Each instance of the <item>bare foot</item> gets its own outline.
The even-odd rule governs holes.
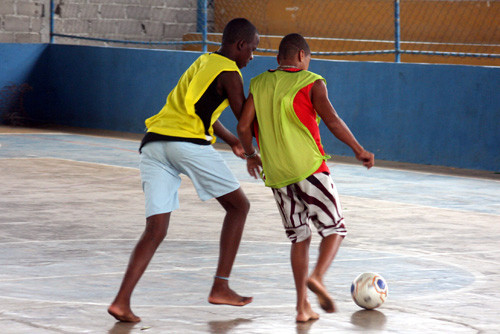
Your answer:
[[[253,298],[251,297],[247,297],[241,296],[232,290],[226,285],[220,285],[214,284],[208,298],[208,302],[212,304],[218,304],[236,306],[243,306],[252,302]]]
[[[306,322],[319,319],[319,315],[317,313],[313,311],[309,303],[307,303],[303,310],[297,309],[297,310],[296,322]]]
[[[309,278],[307,284],[308,288],[317,295],[318,300],[322,309],[328,313],[332,313],[335,312],[335,306],[333,300],[330,296],[324,285],[316,280],[312,278]]]
[[[113,304],[108,308],[108,313],[111,315],[116,319],[122,322],[140,322],[141,318],[136,316],[130,309],[130,308],[124,310],[118,306],[117,306]]]

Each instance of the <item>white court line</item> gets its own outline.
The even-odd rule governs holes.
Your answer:
[[[69,301],[49,300],[14,297],[4,296],[0,296],[0,299],[16,300],[20,301],[24,301],[29,300],[30,302],[45,303],[61,304],[68,305],[79,305],[102,306],[109,306],[110,303],[84,302],[86,301]],[[213,309],[214,305],[210,304],[204,305],[158,305],[136,304],[134,308],[174,308],[188,308],[192,309],[203,308],[209,308]],[[294,304],[268,305],[257,305],[247,304],[244,308],[256,308],[260,309],[267,308],[281,308],[285,307],[288,308],[297,306]],[[229,305],[217,305],[220,306],[227,306]],[[229,306],[231,308],[234,306]]]
[[[65,158],[53,157],[33,156],[35,157],[18,157],[6,158],[0,157],[0,160],[12,160],[16,159],[23,160],[34,160],[39,159],[54,160],[58,160],[85,164],[94,165],[100,165],[109,167],[113,167],[125,169],[135,170],[139,170],[139,167],[132,167],[116,165],[109,164],[96,162],[92,162],[80,160],[69,159]],[[139,158],[137,161],[137,165],[139,165]]]
[[[407,207],[409,206],[415,208],[443,210],[456,212],[471,213],[478,215],[483,215],[496,216],[500,217],[500,214],[488,213],[475,211],[471,209],[471,210],[462,209],[456,208],[450,208],[434,206],[427,205],[423,205],[412,203],[408,203],[375,198],[362,197],[358,196],[344,195],[340,195],[340,197],[351,198],[356,198],[366,200],[382,202],[392,204],[403,205]],[[371,209],[364,208],[364,210],[369,210]]]
[[[486,276],[476,270],[442,260],[433,259],[434,262],[445,264],[450,267],[459,268],[466,272],[471,274],[474,278],[474,282],[461,288],[437,293],[432,292],[432,296],[453,294],[455,295],[468,292],[477,289],[477,284],[473,283],[479,281],[484,281]],[[55,301],[29,298],[9,297],[0,296],[0,299],[5,299],[35,302],[63,304],[70,305],[108,305],[108,304],[88,302]],[[37,280],[56,278],[87,277],[113,275],[117,274],[122,275],[122,271],[118,272],[114,272],[85,275],[71,275],[51,276],[35,278],[29,277],[22,279],[9,279],[1,280],[0,282],[7,281],[17,281],[39,279]],[[431,254],[422,256],[417,254],[407,254],[405,255],[398,255],[382,257],[377,257],[336,261],[337,262],[346,262],[356,260],[362,260],[395,258],[416,257],[420,259],[431,258],[429,257],[438,256],[441,254]],[[147,271],[150,273],[173,273],[182,269],[182,271],[195,271],[214,270],[213,266],[208,267],[186,268],[188,269],[177,267],[173,270],[161,270],[153,269]],[[185,307],[194,309],[200,307],[210,307],[210,305],[203,306],[195,305],[190,306],[168,305],[136,305],[136,307],[148,307],[153,308],[168,307]],[[251,265],[238,265],[238,267],[273,266],[280,265],[289,265],[288,261],[281,263],[255,264]],[[428,299],[429,294],[418,296],[407,296],[404,300],[413,300]],[[273,308],[294,307],[292,304],[288,305],[254,306],[261,308],[269,307]],[[248,282],[248,280],[235,278],[234,281],[243,281]],[[418,271],[427,270],[424,268]],[[473,253],[482,253],[478,251]],[[490,251],[494,253],[499,251]]]
[[[0,282],[26,281],[39,280],[69,278],[92,277],[106,276],[123,275],[125,271],[119,271],[115,272],[109,272],[89,274],[71,275],[60,275],[46,276],[32,277],[34,276],[12,278],[0,279]],[[174,267],[167,269],[152,269],[146,271],[149,273],[172,273],[181,271],[182,272],[197,272],[207,270],[211,270],[216,269],[212,266],[208,267],[185,268],[181,267]],[[235,280],[238,281],[237,277]]]
[[[444,173],[435,173],[418,171],[398,168],[384,167],[379,167],[377,166],[373,168],[390,171],[393,170],[402,172],[419,174],[429,176],[429,175],[438,176],[448,177],[453,178],[461,178],[478,180],[483,181],[491,181],[495,182],[500,183],[500,180],[490,179],[486,179],[477,177],[460,175],[452,175]],[[131,142],[138,142],[138,140],[111,137],[94,135],[90,134],[66,133],[53,132],[55,133],[18,133],[0,134],[0,136],[7,136],[12,134],[16,135],[25,136],[48,135],[55,135],[74,136],[87,137],[100,138],[112,140],[117,140]],[[350,166],[352,167],[361,168],[360,166],[353,164],[333,161],[327,163],[330,167],[334,167],[334,165]],[[217,148],[218,151],[229,152],[231,151],[228,149],[223,149]],[[76,161],[80,162],[80,160],[64,159],[60,158],[60,160]],[[116,165],[110,165],[102,163],[102,165],[121,167]],[[419,182],[400,181],[400,182],[415,183]],[[132,168],[130,167],[123,167],[126,168]],[[100,162],[95,164],[101,164]]]
[[[98,138],[114,140],[118,140],[132,142],[136,142],[140,143],[140,140],[129,139],[123,138],[104,136],[95,135],[91,134],[69,133],[55,132],[44,132],[42,133],[34,132],[32,133],[0,133],[0,136],[4,136],[8,137],[9,135],[28,136],[49,135],[55,135],[74,136],[87,137]]]
[[[16,133],[12,132],[14,133],[0,133],[0,136],[10,137],[8,136],[12,135],[19,135],[23,136],[23,135],[27,136],[40,135],[60,135],[65,133],[53,132],[48,132],[40,133],[36,132],[30,133],[22,132]],[[68,133],[67,135],[69,135]]]
[[[454,178],[467,179],[488,182],[492,181],[500,184],[500,180],[495,179],[491,178],[483,178],[475,176],[460,175],[448,174],[445,172],[438,172],[434,173],[427,171],[422,171],[411,169],[407,169],[395,167],[381,167],[375,166],[373,170],[379,169],[387,171],[395,171],[412,174],[417,174],[427,176],[437,176],[445,178]],[[344,163],[334,161],[330,162],[327,162],[327,165],[333,169],[334,169],[336,165],[349,166],[359,170],[364,167],[356,164],[348,163]],[[399,180],[396,182],[401,183],[418,184],[422,181],[413,181]],[[431,167],[442,167],[440,166],[428,165]],[[369,178],[369,175],[363,175],[361,176]],[[334,175],[336,174],[332,173],[332,177],[335,181]]]
[[[500,250],[490,250],[491,251],[459,252],[437,253],[424,255],[420,254],[397,254],[384,256],[368,257],[344,259],[339,259],[335,260],[336,263],[343,262],[370,261],[393,259],[401,259],[414,258],[431,260],[440,263],[445,263],[451,267],[457,267],[467,272],[471,272],[470,268],[465,268],[459,265],[438,259],[433,258],[447,255],[480,254],[500,253]],[[123,275],[122,271],[117,272],[109,272],[92,274],[74,275],[60,275],[36,277],[23,277],[0,279],[0,282],[36,280],[83,277],[92,277],[116,275]],[[196,272],[208,270],[212,270],[214,266],[190,268],[176,266],[171,268],[162,270],[154,269],[148,270],[148,273],[171,273],[176,271],[179,272]],[[238,268],[246,268],[268,266],[289,266],[289,261],[283,262],[262,263],[246,264],[239,264]],[[250,255],[255,256],[259,254],[257,253],[247,254],[239,254],[237,255],[244,256]],[[473,272],[474,277],[485,276],[478,272],[475,275]],[[498,264],[498,262],[492,262],[492,264]],[[434,267],[428,270],[436,270]],[[425,271],[425,268],[418,271]],[[270,244],[270,242],[266,242],[266,244]],[[208,256],[212,258],[214,256]],[[485,262],[484,260],[480,262]]]
[[[359,260],[372,260],[410,257],[408,258],[419,257],[440,256],[447,255],[489,254],[500,253],[500,249],[472,251],[442,252],[433,252],[420,249],[407,249],[404,253],[391,256],[365,257]],[[77,243],[97,242],[105,244],[107,242],[136,242],[137,238],[107,238],[105,239],[75,239],[53,240],[32,240],[16,241],[0,242],[0,246],[4,245],[21,244],[52,243],[52,244]],[[211,240],[203,239],[165,239],[165,243],[174,242],[198,242],[219,244],[219,240],[215,239]],[[242,240],[241,245],[256,243],[261,245],[261,243],[286,246],[291,244],[288,242],[280,242],[253,240]],[[369,248],[352,246],[348,247],[344,246],[344,248],[369,252],[373,252],[373,248]],[[239,252],[237,256],[252,256],[259,253],[258,252],[246,253]],[[381,250],[376,251],[380,253],[394,253],[394,251],[381,249]],[[335,262],[352,261],[348,259],[344,260],[340,259],[336,259]],[[262,253],[268,253],[264,249]],[[198,256],[195,258],[207,258]],[[209,255],[210,258],[215,256]]]
[[[380,199],[376,199],[368,197],[353,196],[347,195],[341,195],[341,197],[346,197],[364,199],[389,203],[409,206],[413,208],[428,208],[444,210],[479,214],[480,215],[485,215],[500,216],[499,214],[479,212],[472,210],[453,208],[446,208],[435,206],[424,205]],[[49,159],[82,163],[92,165],[102,165],[104,166],[120,168],[132,170],[138,170],[140,167],[131,167],[95,162],[84,161],[64,158],[42,157],[26,157],[4,158],[0,158],[0,159]],[[442,175],[446,177],[453,178],[457,177],[458,178],[472,179],[476,180],[485,181],[485,179],[463,176],[458,176],[443,174],[436,174],[425,172],[402,170],[404,169],[389,168],[377,167],[386,170],[392,170],[427,175]],[[256,184],[252,181],[244,181],[240,180],[241,183],[245,183]],[[419,182],[400,181],[405,183],[413,184]],[[500,183],[500,180],[492,180],[488,179],[487,182],[492,181]],[[361,210],[369,211],[371,209],[359,209]],[[344,165],[353,166],[349,164],[342,164]]]
[[[365,212],[378,211],[405,211],[409,209],[422,209],[422,207],[418,205],[413,204],[409,204],[405,207],[393,208],[394,207],[380,208],[358,208],[352,209],[343,207],[342,210],[347,213]]]
[[[0,245],[18,244],[22,244],[24,243],[28,244],[33,243],[67,243],[82,242],[86,242],[117,241],[137,241],[137,239],[66,239],[62,240],[30,240],[10,242],[0,242]]]
[[[110,238],[102,239],[73,239],[51,240],[28,240],[16,242],[0,242],[0,245],[8,244],[37,243],[63,243],[86,242],[90,242],[123,241],[137,241],[137,238]],[[211,240],[207,239],[170,239],[167,237],[164,242],[166,243],[171,242],[200,242],[219,243],[220,241],[219,239],[215,239]],[[290,245],[290,242],[269,242],[257,240],[243,240],[241,244],[248,243],[269,243],[281,245]]]
[[[428,256],[439,255],[437,256],[446,255],[458,255],[477,254],[481,254],[500,253],[500,249],[491,250],[475,251],[468,251],[466,250],[458,252],[446,252],[442,253],[438,252],[427,251],[420,249],[416,249],[406,248],[403,253],[405,257],[413,257]],[[362,251],[372,252],[374,248],[354,247],[349,247],[349,249],[361,250]],[[392,253],[393,251],[382,250],[378,250],[378,252],[383,253]]]
[[[95,277],[106,276],[123,275],[125,271],[120,271],[118,272],[108,272],[91,274],[71,275],[63,275],[43,276],[35,277],[31,276],[23,277],[10,278],[0,279],[0,282],[11,282],[30,281],[43,280],[56,279],[79,278]],[[215,270],[215,266],[208,266],[206,267],[187,268],[181,267],[174,267],[166,269],[153,269],[147,270],[147,274],[155,273],[162,274],[171,274],[173,275],[177,272],[197,272],[209,270]],[[237,265],[237,267],[275,266],[280,265],[288,266],[291,264],[288,262],[278,263],[274,262],[272,263],[264,263],[248,265]],[[232,281],[248,281],[245,279],[231,278]]]
[[[20,244],[41,243],[73,243],[78,242],[82,243],[87,242],[103,242],[126,241],[126,242],[138,240],[134,238],[107,238],[105,239],[75,239],[53,240],[31,240],[7,242],[0,242],[0,245]],[[438,252],[432,252],[419,249],[411,249],[410,252],[414,252],[416,254],[409,254],[407,248],[404,257],[413,257],[437,255],[456,255],[500,253],[500,249],[479,251],[467,251],[467,250],[456,252],[446,252],[442,253]],[[165,243],[172,242],[190,242],[219,243],[218,239],[209,240],[205,239],[165,239]],[[278,242],[254,240],[242,240],[242,246],[246,243],[261,243],[279,245],[290,245],[290,242]],[[373,251],[373,248],[355,247],[348,247],[351,249],[365,251]],[[381,250],[377,252],[392,253],[392,251],[386,250]],[[258,253],[254,252],[252,254],[238,253],[238,255],[253,255]],[[368,259],[380,259],[386,257],[371,257]],[[204,258],[203,256],[198,258]]]

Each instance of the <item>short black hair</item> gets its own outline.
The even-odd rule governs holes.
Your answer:
[[[303,36],[297,33],[292,33],[285,36],[281,41],[279,47],[279,58],[284,60],[292,57],[296,54],[301,50],[304,50],[305,54],[310,56],[311,52],[309,46]]]
[[[236,18],[227,23],[224,29],[222,39],[222,45],[230,45],[240,40],[243,40],[250,44],[254,40],[257,30],[255,26],[248,20],[244,18]]]

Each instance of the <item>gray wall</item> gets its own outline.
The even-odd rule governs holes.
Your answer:
[[[65,1],[61,0],[55,0],[54,31],[60,34],[67,34],[79,36],[123,40],[149,41],[180,40],[185,33],[197,31],[197,0],[108,0],[104,1],[92,0]],[[0,43],[48,43],[50,38],[50,0],[0,0]],[[109,43],[56,37],[54,42],[59,43],[85,45],[107,45]]]
[[[310,69],[323,75],[327,79],[330,98],[335,108],[364,146],[375,153],[377,159],[485,170],[500,171],[500,68],[446,65],[405,64],[312,60]],[[7,61],[0,63],[0,86],[29,84],[32,89],[24,94],[24,106],[29,117],[37,121],[76,126],[134,132],[144,132],[144,119],[158,112],[165,102],[166,97],[184,71],[200,53],[190,52],[92,47],[60,45],[34,45],[0,44],[0,56]],[[256,57],[243,72],[247,90],[250,77],[275,66],[275,57]],[[340,143],[322,126],[323,143],[328,154],[352,155],[349,149]],[[223,123],[234,132],[236,122],[230,111],[225,111],[221,118]]]
[[[17,0],[0,0],[0,43],[37,43],[49,41],[50,25],[49,11],[50,5],[50,0],[27,1]]]

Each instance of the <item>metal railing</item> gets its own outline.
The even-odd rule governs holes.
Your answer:
[[[54,44],[54,38],[57,37],[100,42],[139,45],[160,45],[164,46],[185,45],[200,45],[203,52],[207,52],[208,46],[213,45],[218,45],[221,43],[209,40],[209,25],[208,16],[209,12],[208,8],[209,4],[212,5],[214,0],[197,0],[197,20],[196,25],[197,33],[202,35],[200,40],[190,41],[183,40],[163,41],[145,41],[117,39],[74,35],[55,32],[54,28],[55,14],[55,0],[50,0],[50,42]],[[415,44],[422,44],[427,42],[409,42],[401,41],[401,21],[400,4],[401,0],[393,0],[394,12],[393,18],[394,22],[394,34],[393,49],[374,50],[318,51],[312,52],[313,55],[322,56],[343,56],[394,54],[394,62],[401,62],[401,54],[416,55],[431,55],[440,56],[465,57],[500,58],[500,54],[490,53],[459,52],[416,50],[405,49],[402,45],[410,43]],[[277,49],[265,48],[259,48],[257,51],[268,53],[277,53]],[[384,40],[370,40],[369,42],[374,43],[378,42],[387,44],[390,41]],[[495,44],[494,47],[500,47],[500,45]],[[442,46],[447,43],[441,43]]]

